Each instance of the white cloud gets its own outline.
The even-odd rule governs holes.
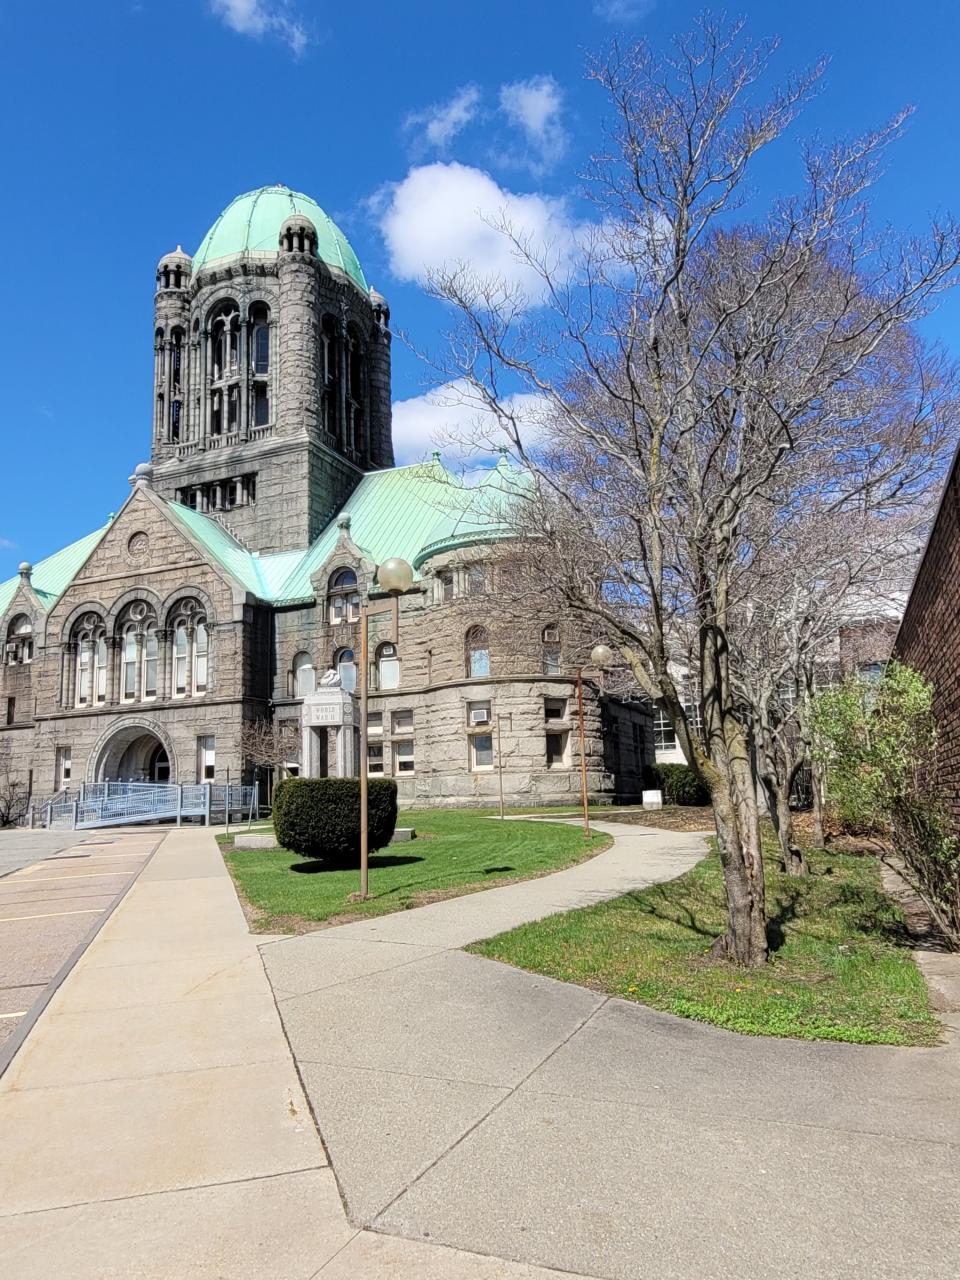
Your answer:
[[[656,0],[594,0],[593,11],[598,18],[613,24],[626,24],[638,21],[647,15],[655,6]]]
[[[420,144],[444,151],[454,137],[475,119],[479,110],[481,99],[480,89],[473,84],[462,88],[447,102],[434,105],[422,111],[409,114],[404,122],[404,127],[408,129],[420,129]]]
[[[231,29],[239,34],[259,39],[267,35],[275,36],[287,44],[295,56],[301,56],[308,42],[307,31],[301,20],[296,16],[287,0],[210,0],[211,11]]]
[[[530,149],[525,161],[534,172],[543,173],[561,159],[567,148],[568,136],[562,123],[563,91],[553,76],[541,75],[527,80],[501,85],[499,98],[501,110],[513,126],[521,130]]]
[[[423,460],[435,449],[446,455],[448,462],[475,456],[477,452],[492,454],[499,447],[509,443],[495,415],[479,401],[466,382],[458,380],[444,384],[424,394],[393,403],[393,440],[398,466]],[[534,444],[541,434],[540,421],[547,403],[540,396],[530,393],[518,393],[505,399],[504,407],[516,417],[525,447]]]
[[[13,541],[4,537],[0,537],[0,550],[13,550],[17,548],[17,544]]]
[[[517,194],[500,187],[488,173],[460,163],[437,163],[412,168],[401,182],[383,189],[373,201],[387,248],[392,272],[399,280],[420,281],[432,271],[464,264],[474,275],[501,280],[508,285],[523,288],[533,299],[540,295],[541,283],[533,269],[519,258],[508,238],[491,223],[506,218],[515,233],[526,239],[535,251],[545,253],[559,266],[572,263],[577,247],[577,229],[565,200],[536,193]]]

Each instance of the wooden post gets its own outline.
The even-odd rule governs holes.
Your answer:
[[[584,838],[589,840],[590,834],[586,763],[585,752],[585,736],[582,668],[577,668],[577,690],[581,781],[581,791],[584,826]]]
[[[367,765],[368,673],[368,630],[367,607],[365,602],[360,609],[360,733],[359,755],[360,833],[360,879],[359,896],[361,900],[368,898],[368,788]]]

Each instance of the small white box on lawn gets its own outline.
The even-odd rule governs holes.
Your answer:
[[[642,792],[642,805],[644,809],[651,810],[657,810],[662,809],[663,805],[662,794],[661,790],[646,790]]]

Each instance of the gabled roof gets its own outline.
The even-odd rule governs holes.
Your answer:
[[[110,527],[109,523],[34,565],[31,580],[31,584],[36,594],[48,610],[55,603]],[[5,612],[16,593],[20,580],[18,575],[0,584],[0,613]]]

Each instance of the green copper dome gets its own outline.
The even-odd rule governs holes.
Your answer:
[[[355,253],[344,235],[328,215],[308,196],[291,190],[282,184],[276,184],[237,196],[218,218],[205,236],[193,258],[193,275],[219,260],[241,254],[274,254],[278,252],[280,228],[286,219],[297,214],[307,216],[316,228],[318,239],[318,256],[330,266],[345,273],[366,293],[367,287],[363,272]]]

